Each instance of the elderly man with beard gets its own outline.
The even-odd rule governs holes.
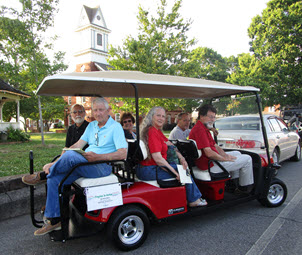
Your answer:
[[[75,104],[71,106],[70,115],[74,123],[74,124],[69,127],[67,132],[65,144],[65,147],[68,148],[72,145],[76,143],[84,133],[85,130],[89,123],[85,120],[85,116],[86,114],[85,109],[82,105],[78,104]],[[46,182],[46,178],[48,173],[49,173],[49,168],[56,162],[52,162],[52,163],[47,164],[43,167],[43,171],[35,174],[30,175],[26,175],[22,177],[22,181],[26,184],[31,185],[35,185],[41,183]],[[82,149],[84,150],[89,146],[87,145]]]
[[[74,123],[74,124],[69,127],[67,133],[65,147],[69,148],[72,145],[78,141],[83,134],[85,130],[89,123],[85,120],[85,116],[86,114],[85,109],[82,105],[78,104],[74,104],[71,108],[70,113],[72,119]],[[83,149],[85,150],[88,146],[85,146]]]
[[[242,154],[238,151],[224,152],[215,142],[209,130],[212,129],[216,118],[216,109],[211,105],[203,105],[199,110],[198,120],[196,124],[191,131],[189,135],[189,139],[195,140],[197,145],[198,149],[202,150],[202,156],[194,162],[201,171],[208,170],[208,163],[210,159],[217,161],[229,172],[232,174],[239,172],[239,184],[238,191],[248,193],[252,190],[253,182],[254,184],[252,158],[248,155]],[[212,162],[210,165],[211,169],[210,171],[214,173],[218,173],[222,171],[220,167],[216,164]]]

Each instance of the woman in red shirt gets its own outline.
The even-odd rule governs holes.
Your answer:
[[[160,107],[153,107],[149,112],[143,121],[141,131],[141,139],[145,142],[148,152],[148,158],[140,163],[136,171],[137,177],[142,180],[156,180],[156,170],[157,166],[164,166],[169,169],[173,173],[171,173],[161,168],[158,168],[158,179],[167,179],[176,176],[176,178],[179,182],[179,175],[177,171],[177,164],[169,164],[167,161],[167,155],[168,145],[173,145],[165,136],[161,131],[164,124],[166,115],[164,108]],[[190,207],[203,206],[207,205],[206,200],[201,198],[201,194],[198,188],[192,179],[192,184],[186,184],[186,194],[188,203]],[[177,151],[178,158],[184,169],[187,169],[188,165],[184,157]]]

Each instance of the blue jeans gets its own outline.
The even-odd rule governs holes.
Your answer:
[[[60,217],[60,213],[59,196],[58,187],[61,181],[71,168],[77,164],[81,163],[88,162],[87,159],[80,154],[76,152],[72,151],[66,151],[60,158],[50,169],[50,172],[47,176],[47,196],[45,213],[44,215],[48,218]],[[112,172],[112,167],[105,163],[101,163],[103,164],[88,165],[77,167],[71,175],[67,179],[63,184],[71,184],[76,180],[81,177],[91,178],[95,178],[107,176]]]
[[[139,179],[148,181],[151,180],[156,180],[156,167],[159,167],[157,166],[144,166],[138,165],[137,169],[136,170],[136,174]],[[195,201],[200,198],[202,196],[192,177],[191,176],[192,182],[192,184],[185,184],[187,201],[190,203]],[[161,169],[162,168],[158,168],[158,178],[161,179],[167,179],[175,177],[172,173],[166,171]],[[176,170],[178,169],[177,168],[176,164],[169,164]]]

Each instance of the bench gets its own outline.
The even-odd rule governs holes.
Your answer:
[[[171,178],[163,180],[157,181],[159,180],[153,180],[149,181],[141,180],[136,177],[134,177],[135,173],[135,168],[139,162],[147,158],[147,150],[145,145],[143,141],[139,141],[139,147],[137,147],[137,143],[135,139],[127,139],[128,145],[127,157],[126,161],[120,161],[112,163],[113,168],[113,172],[109,176],[97,178],[86,178],[82,177],[76,180],[74,183],[83,188],[111,184],[119,182],[124,179],[124,181],[143,182],[151,185],[157,187],[163,187],[161,188],[178,186],[180,185],[176,179],[177,178]],[[182,165],[178,165],[178,171],[183,171]],[[125,175],[133,175],[133,178],[125,178]]]
[[[137,148],[136,144],[136,140],[132,139],[131,140],[127,139],[128,145],[128,153],[129,157],[127,160],[133,161],[136,166],[140,161],[147,159],[147,150],[146,146],[144,142],[140,140],[139,148]],[[159,181],[157,180],[152,180],[148,181],[144,180],[140,180],[139,178],[135,177],[135,181],[138,182],[143,182],[153,186],[158,187],[164,188],[178,186],[180,185],[176,179],[177,178],[171,178]],[[180,167],[182,166],[177,166]]]
[[[75,183],[81,187],[84,188],[88,187],[92,187],[97,186],[110,184],[117,183],[119,182],[118,178],[115,174],[111,173],[109,176],[97,178],[86,178],[82,177],[76,180]]]
[[[177,147],[180,152],[185,158],[188,163],[190,169],[197,185],[200,190],[205,197],[211,200],[218,200],[223,199],[224,195],[225,182],[230,180],[230,175],[223,166],[220,165],[219,162],[214,162],[222,169],[222,173],[212,173],[210,170],[210,160],[208,166],[209,166],[208,170],[201,170],[196,166],[194,161],[199,158],[200,158],[202,154],[201,150],[198,150],[195,140],[188,139],[190,140],[172,140],[171,142]]]

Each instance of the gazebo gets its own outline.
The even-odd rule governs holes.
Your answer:
[[[0,79],[0,131],[4,131],[11,125],[14,129],[20,128],[20,105],[19,103],[20,99],[24,98],[28,98],[31,96],[19,90],[12,87],[12,86]],[[17,111],[16,122],[4,122],[3,119],[3,114],[2,110],[5,103],[10,101],[15,102],[16,102]]]

